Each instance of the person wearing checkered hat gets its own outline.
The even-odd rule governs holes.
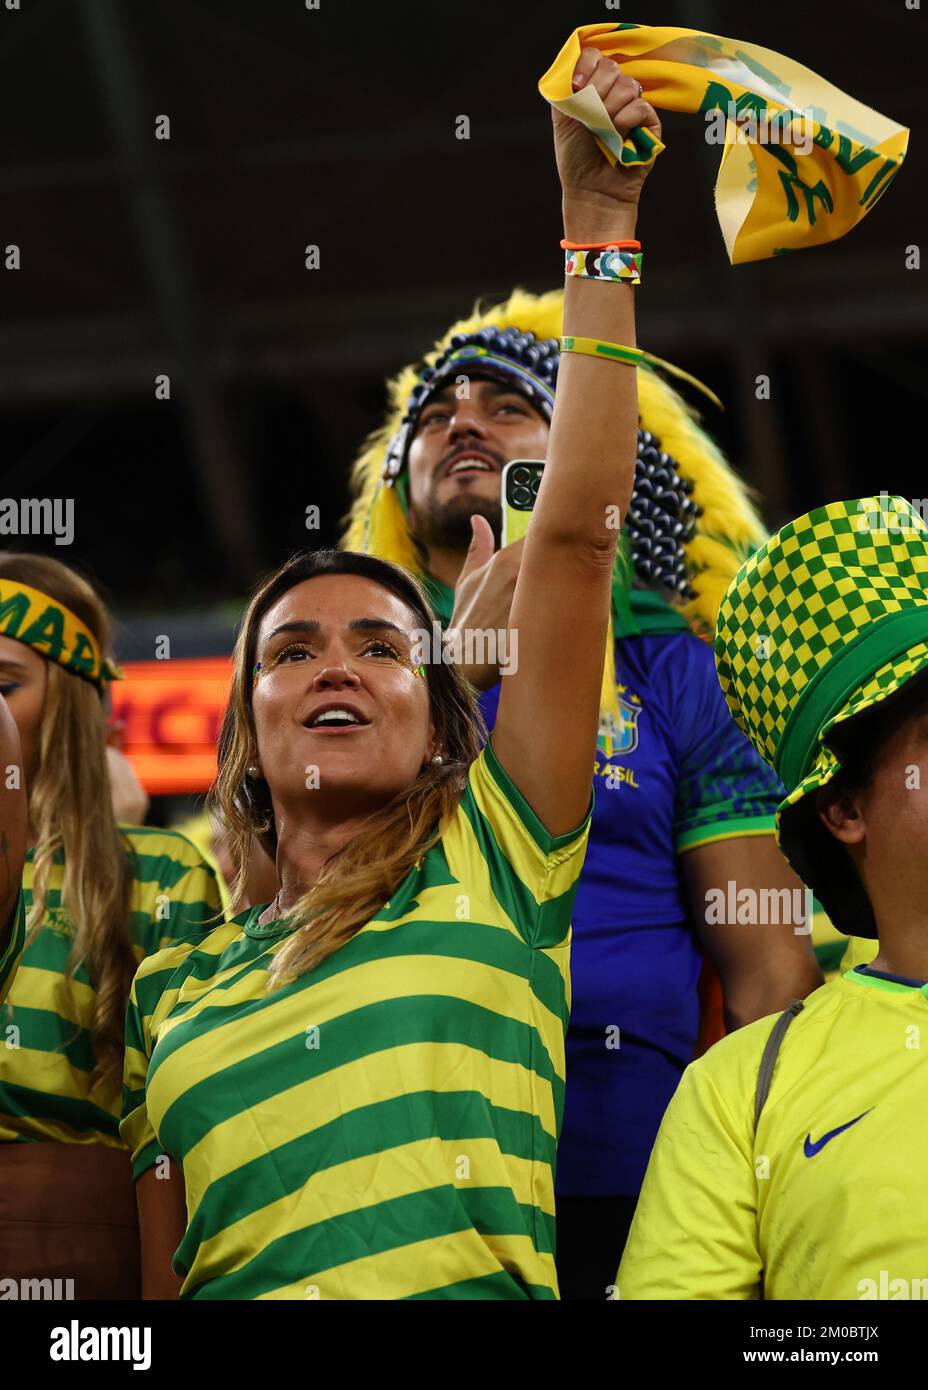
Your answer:
[[[769,927],[762,943],[734,921],[715,920],[706,910],[706,892],[730,881],[759,888],[801,891],[773,842],[774,815],[783,787],[730,718],[718,685],[709,643],[720,599],[742,561],[765,534],[746,490],[686,404],[645,356],[638,373],[639,417],[635,486],[613,579],[590,845],[573,914],[572,1009],[567,1045],[569,1083],[557,1168],[558,1266],[562,1297],[602,1299],[611,1283],[662,1113],[700,1041],[700,970],[706,953],[721,977],[728,1028],[751,1022],[822,983],[806,935],[787,922]],[[389,386],[389,418],[368,441],[355,467],[356,499],[345,544],[403,564],[421,577],[446,629],[505,630],[522,550],[520,541],[496,551],[501,536],[500,472],[510,459],[545,457],[561,354],[563,292],[534,295],[517,289],[503,304],[480,308],[445,332],[418,372],[409,366]],[[494,725],[501,686],[498,667],[466,667],[489,727]]]
[[[928,527],[907,501],[884,495],[823,506],[782,528],[742,567],[721,605],[715,646],[719,678],[734,717],[788,788],[776,817],[779,846],[841,931],[879,943],[871,964],[855,966],[776,1018],[765,1018],[724,1039],[688,1068],[661,1125],[616,1285],[621,1299],[887,1299],[928,1297],[928,1215],[922,1158],[928,1138],[928,910],[925,887],[928,858]]]

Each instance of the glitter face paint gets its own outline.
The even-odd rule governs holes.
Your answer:
[[[252,670],[252,689],[255,688],[260,678],[274,670],[284,655],[291,651],[293,647],[286,647],[270,662],[266,665],[260,661],[256,662]],[[427,679],[424,665],[413,665],[410,659],[404,656],[391,647],[395,661],[410,670],[413,675],[424,680]]]

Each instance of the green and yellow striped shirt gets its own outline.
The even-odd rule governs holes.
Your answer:
[[[85,962],[69,976],[72,930],[60,901],[65,862],[60,854],[52,868],[42,923],[23,953],[5,1003],[0,1006],[0,1142],[27,1141],[94,1143],[123,1148],[118,1132],[120,1109],[119,1088],[91,1088],[91,1075],[97,1063],[89,1033],[96,990]],[[215,875],[189,840],[174,832],[140,827],[120,827],[131,857],[134,879],[128,928],[138,962],[174,943],[206,935],[220,919],[220,899]],[[26,914],[31,910],[34,852],[28,851],[22,878]]]
[[[426,853],[375,917],[313,971],[268,994],[267,969],[287,933],[285,921],[259,925],[260,907],[241,913],[199,944],[177,947],[145,962],[136,978],[128,1019],[123,1135],[133,1150],[136,1177],[166,1154],[184,1169],[189,1224],[173,1265],[185,1278],[181,1297],[212,1299],[556,1299],[554,1255],[554,1167],[564,1099],[564,1041],[569,1009],[569,922],[590,823],[557,839],[549,835],[487,746],[471,767],[465,793],[441,840]]]

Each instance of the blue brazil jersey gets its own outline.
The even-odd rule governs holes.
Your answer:
[[[557,1192],[563,1195],[620,1195],[638,1192],[662,1115],[694,1051],[699,1021],[697,984],[703,958],[688,916],[679,857],[682,852],[719,839],[774,832],[774,809],[786,792],[734,723],[718,685],[711,646],[684,629],[623,638],[615,647],[621,721],[611,757],[601,737],[594,778],[596,795],[587,855],[573,912],[572,1005],[568,1035],[566,1108],[557,1162]],[[499,699],[499,684],[480,698],[484,714],[492,729]]]

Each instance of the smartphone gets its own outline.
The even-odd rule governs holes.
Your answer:
[[[511,544],[525,535],[537,496],[544,465],[543,461],[520,459],[511,461],[504,467],[501,478],[502,532],[501,542],[503,546]]]

